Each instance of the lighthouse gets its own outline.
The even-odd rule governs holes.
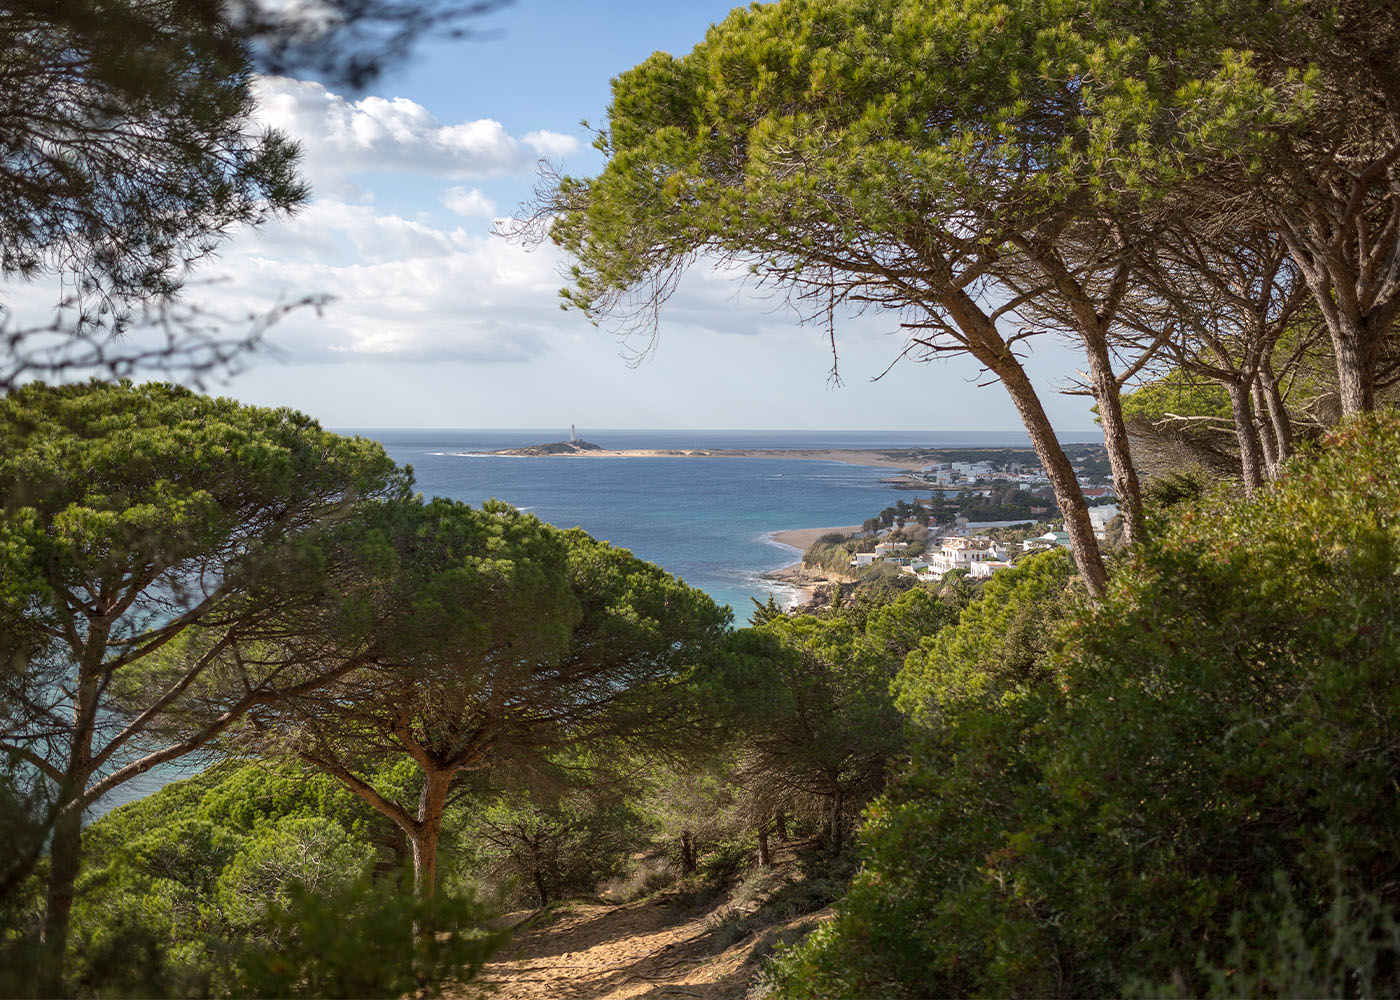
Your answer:
[[[577,439],[576,432],[576,426],[571,424],[570,441],[575,443]]]

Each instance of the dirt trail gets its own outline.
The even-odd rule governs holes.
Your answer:
[[[811,914],[763,930],[724,948],[716,916],[722,907],[685,908],[665,896],[621,905],[574,904],[546,925],[522,932],[498,958],[486,966],[477,982],[487,996],[501,1000],[540,1000],[547,997],[574,1000],[654,1000],[692,998],[703,1000],[743,1000],[756,980],[761,961],[775,936],[821,920],[826,913]]]

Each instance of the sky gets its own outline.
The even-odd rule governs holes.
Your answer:
[[[732,8],[727,0],[571,0],[516,0],[511,6],[476,21],[477,39],[427,42],[363,93],[338,93],[313,80],[257,78],[259,120],[292,135],[302,146],[313,198],[294,218],[238,235],[197,273],[186,295],[226,315],[244,315],[320,294],[333,298],[323,310],[297,309],[268,332],[275,353],[248,359],[243,372],[208,388],[253,404],[295,406],[335,428],[771,428],[775,429],[1016,430],[1021,426],[1010,400],[968,360],[899,364],[879,381],[904,344],[895,316],[844,318],[836,327],[842,386],[832,386],[826,328],[801,325],[781,303],[712,268],[695,268],[663,312],[656,345],[637,361],[638,344],[558,307],[564,258],[551,246],[533,250],[492,235],[493,224],[531,197],[542,156],[583,177],[604,165],[583,122],[604,122],[611,78],[660,49],[682,55]],[[1086,399],[1056,392],[1082,363],[1067,347],[1036,337],[1027,364],[1057,429],[1080,432],[1094,427]],[[4,290],[7,299],[43,303],[40,289]]]

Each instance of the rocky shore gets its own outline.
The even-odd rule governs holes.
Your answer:
[[[763,578],[799,588],[801,596],[793,602],[795,606],[806,606],[822,602],[823,593],[837,583],[850,582],[850,578],[822,569],[809,569],[800,559],[795,563],[762,574]],[[799,529],[794,529],[773,533],[772,540],[795,550],[799,556],[809,547],[824,535],[839,533],[849,536],[861,532],[863,527],[858,525]]]

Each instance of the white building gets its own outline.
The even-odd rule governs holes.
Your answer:
[[[909,547],[909,543],[905,541],[887,541],[879,543],[875,546],[874,553],[876,557],[884,557],[898,554]]]
[[[1004,569],[1010,568],[1013,564],[1009,561],[1004,560],[990,560],[974,562],[970,566],[970,577],[976,579],[983,579],[989,577],[994,573]]]
[[[940,546],[939,550],[928,556],[927,561],[930,574],[939,577],[955,569],[969,568],[977,562],[1003,560],[1007,556],[1004,548],[990,538],[947,536],[939,540]]]
[[[850,560],[850,565],[858,568],[867,566],[873,563],[876,558],[876,554],[872,552],[867,553],[858,553]]]
[[[1116,504],[1107,504],[1088,508],[1088,514],[1096,539],[1104,542],[1108,523],[1121,512]]]

